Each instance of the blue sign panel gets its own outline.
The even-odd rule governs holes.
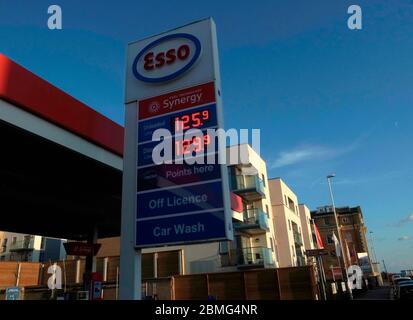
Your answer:
[[[140,166],[150,165],[154,164],[153,162],[152,155],[153,149],[161,142],[157,141],[146,143],[138,146],[138,161],[137,165]]]
[[[6,300],[20,300],[20,296],[21,290],[19,287],[13,287],[9,288],[6,288],[5,299]]]
[[[208,239],[218,239],[226,237],[225,230],[225,222],[224,211],[215,211],[213,212],[209,212],[164,218],[139,221],[137,223],[137,244],[143,246],[148,246],[161,243],[163,244],[200,241]]]
[[[202,107],[166,115],[139,122],[138,129],[138,140],[141,142],[150,141],[154,132],[158,129],[167,129],[174,135],[178,128],[182,132],[190,128],[202,129],[217,126],[216,104],[206,106]],[[177,121],[182,121],[180,128]]]
[[[138,212],[137,219],[141,218],[161,216],[181,213],[186,212],[208,210],[223,208],[222,181],[215,181],[202,184],[185,186],[142,193],[137,193],[137,208]]]
[[[223,189],[228,185],[227,174],[223,175],[223,166],[219,163],[218,140],[215,134],[209,133],[208,129],[222,128],[221,121],[221,109],[217,108],[220,101],[215,100],[215,86],[208,92],[200,85],[143,100],[138,103],[137,131],[135,137],[137,142],[136,165],[136,212],[135,247],[151,247],[187,243],[227,240],[232,238],[229,191]],[[160,138],[165,140],[153,142],[153,133],[159,129],[166,129],[170,134]],[[159,165],[154,163],[153,155],[161,157],[160,161],[168,162]],[[190,132],[200,135],[187,135],[190,129],[199,129]],[[165,102],[171,106],[165,110]]]
[[[185,162],[182,164],[165,164],[138,169],[137,176],[137,190],[138,192],[161,188],[206,181],[210,180],[219,179],[221,176],[221,167],[218,163],[218,154],[214,155],[216,164],[207,164],[207,160],[206,157],[202,157],[204,164],[196,164],[190,165]]]

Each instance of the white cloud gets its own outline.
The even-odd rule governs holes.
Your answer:
[[[288,150],[280,151],[276,159],[269,165],[270,169],[278,168],[291,165],[302,162],[306,161],[321,160],[325,160],[335,158],[344,154],[350,153],[359,147],[365,139],[366,140],[370,135],[372,131],[371,130],[363,133],[359,136],[350,144],[339,147],[334,147],[322,145],[314,144],[302,144],[294,148]]]
[[[404,235],[406,236],[399,237],[398,240],[401,241],[406,241],[411,239],[411,237]]]
[[[413,213],[411,214],[401,221],[406,222],[413,222]]]
[[[326,146],[318,145],[304,145],[288,150],[280,152],[274,162],[270,166],[271,169],[278,168],[298,163],[307,161],[320,160],[335,158],[339,156],[352,151],[356,148],[356,144],[352,144],[341,148],[334,148]]]
[[[353,178],[341,179],[337,179],[335,182],[336,185],[340,184],[345,185],[352,185],[366,183],[370,183],[374,182],[376,183],[401,177],[402,176],[406,174],[406,172],[404,171],[398,170],[400,171],[394,171],[386,172],[381,174],[377,173],[372,176],[368,176]]]
[[[401,227],[410,222],[413,222],[413,213],[404,218],[399,221],[395,226],[400,227]]]
[[[271,168],[277,168],[294,164],[300,162],[314,159],[322,156],[328,153],[328,149],[324,147],[320,146],[302,146],[292,150],[284,151],[280,152],[276,160],[271,164]]]

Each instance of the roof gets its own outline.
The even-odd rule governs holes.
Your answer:
[[[341,215],[354,214],[361,214],[362,216],[361,206],[351,207],[345,206],[347,207],[335,207],[337,214]],[[314,217],[318,217],[332,215],[334,214],[333,211],[329,212],[320,212],[316,210],[312,210],[310,214]]]
[[[7,150],[1,160],[0,175],[0,210],[3,214],[0,220],[0,230],[11,231],[18,233],[43,235],[49,237],[86,240],[92,238],[93,232],[97,227],[100,237],[111,237],[120,235],[122,180],[123,127],[114,122],[6,57],[0,54],[0,136],[9,138],[2,141],[2,150]]]
[[[109,151],[121,156],[123,155],[123,137],[124,131],[123,127],[94,110],[90,107],[71,96],[13,61],[4,55],[0,53],[0,98],[60,127],[69,131]]]

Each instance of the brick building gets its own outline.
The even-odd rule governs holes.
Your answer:
[[[344,258],[346,266],[355,265],[361,265],[365,274],[372,274],[372,269],[366,234],[367,229],[364,222],[362,211],[360,206],[355,207],[341,207],[336,209],[343,244],[341,260],[342,266],[344,266]],[[336,273],[333,277],[333,268],[338,270],[338,260],[336,254],[335,246],[332,238],[334,233],[338,237],[337,229],[334,216],[333,208],[330,206],[318,207],[317,210],[310,212],[319,231],[324,244],[330,254],[322,257],[327,279],[332,280],[340,276]]]

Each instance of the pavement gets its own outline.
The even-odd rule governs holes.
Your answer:
[[[392,298],[392,291],[390,286],[383,286],[381,287],[377,287],[369,290],[363,293],[359,296],[354,299],[356,300],[391,300]]]

